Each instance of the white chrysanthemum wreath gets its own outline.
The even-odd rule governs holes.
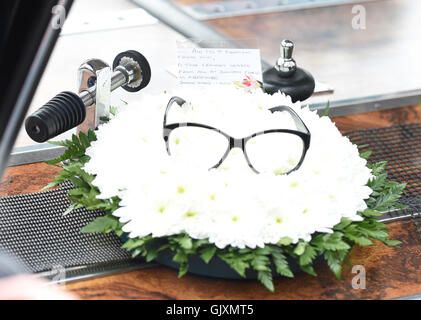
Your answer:
[[[366,166],[366,161],[359,157],[358,148],[342,135],[328,117],[321,117],[307,108],[301,109],[300,103],[292,104],[290,98],[280,93],[272,96],[259,90],[249,94],[237,88],[202,91],[178,92],[179,96],[190,102],[181,108],[172,107],[169,113],[169,122],[195,122],[210,125],[234,136],[242,137],[266,129],[291,128],[290,117],[282,112],[271,113],[267,108],[283,105],[289,106],[297,112],[311,132],[311,144],[301,168],[288,175],[278,175],[272,172],[257,174],[248,167],[240,150],[233,149],[228,157],[219,168],[210,170],[206,159],[195,164],[187,160],[198,157],[189,153],[180,155],[181,160],[167,154],[162,134],[162,125],[165,109],[171,96],[167,94],[156,96],[145,96],[137,106],[132,105],[121,112],[109,123],[100,127],[96,133],[98,140],[85,152],[91,159],[84,167],[85,171],[96,176],[93,182],[99,189],[103,198],[119,195],[121,207],[113,213],[127,224],[122,229],[133,237],[143,237],[149,235],[156,237],[174,235],[183,232],[196,239],[207,239],[221,249],[229,245],[241,248],[263,247],[267,243],[275,244],[283,237],[290,237],[295,244],[300,239],[309,241],[313,232],[332,232],[332,228],[344,217],[354,220],[362,220],[357,212],[367,209],[364,200],[368,198],[372,191],[366,184],[370,177],[370,171]],[[204,142],[201,149],[185,151],[222,156],[215,144]],[[180,145],[189,137],[186,129],[186,135],[177,139]]]
[[[268,289],[273,290],[272,272],[292,277],[288,262],[294,258],[304,271],[314,274],[312,262],[316,256],[323,255],[336,275],[340,276],[341,263],[354,243],[365,245],[371,244],[370,238],[380,240],[389,245],[398,244],[388,239],[385,226],[372,217],[394,206],[405,185],[385,181],[385,162],[367,166],[366,155],[361,157],[358,148],[342,135],[331,120],[305,108],[281,93],[270,95],[258,90],[248,92],[235,88],[218,87],[204,90],[178,90],[176,95],[183,98],[187,103],[172,106],[168,113],[167,123],[198,123],[217,128],[233,137],[245,137],[257,132],[273,129],[296,129],[293,119],[287,112],[270,112],[269,107],[288,106],[298,114],[311,133],[310,146],[299,169],[288,174],[282,166],[258,174],[250,168],[241,149],[233,148],[223,162],[215,169],[208,165],[222,156],[217,138],[204,136],[198,146],[191,147],[200,134],[194,130],[179,130],[179,134],[169,135],[173,150],[169,156],[163,136],[163,121],[170,94],[140,96],[138,103],[123,108],[107,123],[99,127],[97,131],[60,143],[68,148],[64,156],[49,163],[70,159],[62,165],[65,171],[55,179],[55,184],[69,178],[76,186],[68,195],[73,204],[70,209],[82,207],[107,210],[107,215],[95,220],[85,228],[84,232],[114,232],[129,235],[124,247],[151,260],[164,250],[175,252],[174,260],[181,265],[180,274],[187,272],[189,255],[199,255],[207,263],[216,255],[243,276],[248,267],[258,272],[258,277]],[[263,145],[265,152],[257,153],[252,160],[264,163],[268,158],[267,150],[284,157],[286,162],[296,166],[299,160],[293,156],[294,145],[286,143],[282,147]],[[385,194],[395,195],[393,199],[383,199]]]

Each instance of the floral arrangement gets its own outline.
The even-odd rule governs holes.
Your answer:
[[[274,292],[273,274],[294,277],[287,260],[293,258],[304,272],[314,275],[313,262],[318,256],[323,256],[336,277],[341,277],[342,265],[354,244],[363,246],[372,245],[372,240],[378,240],[389,246],[399,245],[399,241],[389,239],[386,226],[374,219],[388,209],[404,207],[397,202],[406,185],[387,181],[386,162],[367,163],[370,151],[359,152],[368,146],[357,147],[341,134],[330,119],[291,102],[290,98],[280,93],[269,95],[259,90],[244,91],[233,88],[217,88],[198,91],[180,91],[176,93],[187,101],[168,112],[168,121],[183,123],[192,122],[203,123],[240,137],[264,130],[280,128],[293,128],[295,122],[284,112],[268,112],[269,107],[287,105],[302,119],[311,133],[311,144],[300,168],[287,174],[282,167],[256,174],[247,164],[241,150],[233,149],[219,166],[210,169],[209,163],[220,158],[221,151],[214,137],[205,137],[199,146],[189,150],[197,136],[188,130],[169,137],[177,150],[169,155],[163,139],[162,124],[170,94],[144,95],[137,106],[131,105],[118,110],[112,108],[112,119],[97,129],[61,142],[51,142],[67,148],[62,156],[47,162],[63,168],[47,188],[69,180],[75,185],[68,195],[72,204],[65,214],[82,207],[92,210],[103,209],[106,213],[83,228],[83,232],[114,232],[120,236],[125,234],[129,237],[122,247],[133,252],[133,256],[142,255],[150,262],[166,249],[174,253],[173,260],[179,264],[179,277],[187,273],[189,257],[196,254],[207,263],[217,256],[243,277],[248,269],[255,270],[264,286]],[[279,148],[262,145],[266,149],[285,157],[286,162],[296,164],[299,160],[293,157],[294,143],[288,143]],[[258,153],[255,161],[262,161],[268,156]]]

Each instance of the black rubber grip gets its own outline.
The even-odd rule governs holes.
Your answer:
[[[80,97],[76,93],[65,91],[67,92],[62,92],[57,95],[42,107],[36,111],[25,120],[25,128],[29,136],[36,142],[44,142],[55,137],[56,136],[77,126],[85,120],[86,114],[86,109],[84,104]]]

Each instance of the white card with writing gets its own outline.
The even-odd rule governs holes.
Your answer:
[[[256,80],[262,81],[262,71],[260,53],[259,49],[216,48],[191,48],[177,47],[178,63],[178,71],[179,81],[181,85],[203,86],[214,85],[231,85],[235,81],[240,81],[247,76],[251,77]]]

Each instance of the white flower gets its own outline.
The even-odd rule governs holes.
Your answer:
[[[97,132],[97,140],[86,152],[91,158],[84,170],[96,175],[94,183],[100,190],[102,199],[118,195],[121,199],[121,207],[113,214],[126,224],[123,229],[131,237],[142,237],[148,235],[158,237],[187,232],[192,238],[207,239],[221,249],[227,246],[261,248],[267,243],[277,243],[281,238],[288,237],[295,243],[301,239],[308,241],[315,232],[330,233],[343,216],[353,220],[362,220],[357,212],[366,209],[365,201],[373,191],[365,185],[372,175],[364,160],[359,157],[358,150],[347,138],[343,137],[328,117],[320,118],[316,113],[291,102],[290,98],[280,93],[271,96],[260,91],[248,93],[232,88],[223,88],[198,91],[178,91],[174,94],[188,101],[184,106],[173,105],[168,115],[168,122],[196,122],[214,127],[235,138],[241,138],[268,129],[295,129],[295,124],[286,112],[271,113],[268,109],[276,106],[287,105],[294,109],[304,121],[311,133],[311,144],[301,168],[288,175],[279,175],[283,170],[297,162],[294,140],[280,140],[282,145],[276,145],[277,140],[265,140],[252,158],[253,146],[247,147],[249,159],[256,165],[266,164],[268,160],[275,159],[286,162],[275,170],[264,171],[258,174],[251,170],[241,149],[233,148],[219,168],[209,170],[227,151],[229,141],[218,132],[201,132],[190,127],[175,130],[170,134],[171,156],[167,154],[162,131],[164,113],[171,94],[142,95],[138,105],[129,105],[107,124],[100,126]]]

